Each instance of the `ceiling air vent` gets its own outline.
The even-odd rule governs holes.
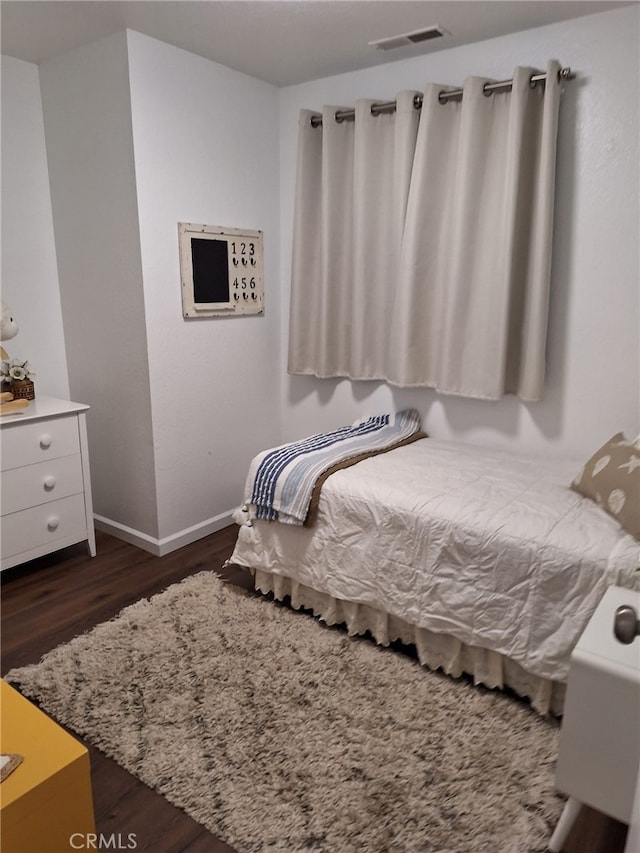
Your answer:
[[[437,25],[426,28],[395,36],[388,37],[369,42],[369,46],[373,46],[379,50],[388,50],[436,39],[448,34],[446,30]]]

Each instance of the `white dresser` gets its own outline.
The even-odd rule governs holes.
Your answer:
[[[640,614],[640,593],[612,585],[607,590],[572,654],[556,772],[556,787],[570,797],[549,845],[549,851],[560,851],[583,803],[624,823],[632,821],[634,800],[640,772],[640,636],[627,645],[619,642],[613,634],[616,609],[623,605],[632,607]],[[631,853],[639,853],[638,849],[628,848]]]
[[[20,414],[0,416],[1,497],[1,518],[0,569],[5,569],[79,542],[86,541],[90,556],[96,555],[85,413],[89,406],[39,395]]]

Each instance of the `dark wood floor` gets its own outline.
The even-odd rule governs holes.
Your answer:
[[[117,614],[123,607],[156,593],[187,576],[203,570],[214,570],[233,582],[251,589],[251,580],[244,571],[234,567],[223,569],[223,564],[232,552],[237,527],[231,526],[160,559],[103,533],[97,533],[97,558],[89,559],[83,546],[76,546],[2,573],[2,675],[14,667],[36,662],[47,651]],[[138,853],[232,853],[232,848],[214,837],[198,824],[88,744],[90,753],[97,831],[106,835],[118,834],[126,845],[128,833],[135,833]],[[564,853],[623,853],[627,827],[584,808],[564,848]]]

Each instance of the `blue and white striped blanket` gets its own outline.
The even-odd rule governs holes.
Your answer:
[[[375,416],[353,426],[348,426],[264,451],[255,457],[250,466],[245,489],[245,510],[253,517],[266,520],[275,520],[288,524],[303,525],[307,519],[316,485],[326,473],[337,466],[344,467],[366,457],[380,453],[422,437],[420,418],[415,410],[406,410],[393,416],[388,414]]]

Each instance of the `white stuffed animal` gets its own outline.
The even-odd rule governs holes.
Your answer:
[[[2,301],[1,306],[2,311],[0,329],[0,340],[5,341],[13,338],[19,333],[19,327],[8,306]],[[2,360],[8,361],[9,357],[4,348],[0,346],[0,353]]]
[[[1,306],[2,310],[0,328],[0,340],[3,341],[13,339],[18,333],[19,327],[8,306],[2,301]],[[10,414],[26,407],[28,404],[28,400],[14,400],[13,395],[9,392],[2,392],[0,395],[0,414]],[[0,356],[3,361],[9,361],[9,357],[4,348],[0,345]]]

